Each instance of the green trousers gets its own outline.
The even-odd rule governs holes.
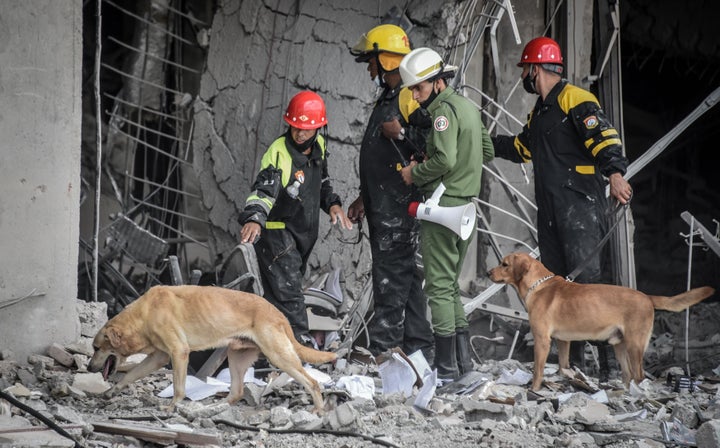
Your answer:
[[[446,336],[454,334],[457,328],[467,327],[468,323],[460,297],[458,280],[466,253],[472,238],[464,241],[455,233],[445,226],[428,221],[421,221],[420,242],[424,269],[425,281],[424,291],[427,297],[430,309],[434,333],[441,336]],[[464,205],[468,201],[463,201],[456,204],[448,204],[441,200],[450,206],[457,205]]]

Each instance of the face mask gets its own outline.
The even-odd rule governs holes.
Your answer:
[[[421,103],[420,104],[421,107],[425,109],[429,106],[438,95],[438,94],[435,90],[435,86],[433,82],[433,87],[429,96],[426,100]]]
[[[535,79],[537,78],[537,74],[534,79],[533,77],[532,79],[530,72],[533,70],[531,69],[527,76],[526,75],[523,79],[523,87],[525,91],[531,94],[536,94],[538,93],[535,88]]]
[[[286,139],[289,143],[291,147],[300,152],[303,152],[312,146],[315,142],[317,137],[317,133],[311,138],[307,140],[301,144],[296,143],[292,136],[291,132],[292,131],[288,130]]]

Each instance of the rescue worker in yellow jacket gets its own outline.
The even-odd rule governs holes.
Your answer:
[[[289,103],[283,119],[289,126],[288,131],[273,142],[262,157],[260,170],[240,218],[241,228],[241,242],[255,242],[255,250],[262,279],[266,299],[283,312],[288,319],[297,340],[306,345],[315,345],[309,333],[307,315],[304,299],[302,281],[307,265],[307,261],[317,239],[319,230],[319,210],[323,210],[330,216],[331,222],[349,230],[353,226],[343,211],[340,198],[333,190],[328,173],[326,140],[318,131],[327,125],[326,110],[324,102],[320,96],[310,91],[302,91],[294,96]]]
[[[625,205],[631,198],[632,188],[624,177],[628,165],[618,133],[609,121],[595,96],[590,92],[571,84],[562,77],[563,70],[561,50],[557,42],[547,37],[539,37],[528,42],[517,65],[522,68],[523,85],[527,93],[540,95],[521,132],[515,136],[498,136],[493,138],[496,155],[519,163],[533,162],[536,200],[538,209],[537,222],[540,257],[547,268],[557,275],[566,276],[588,259],[587,267],[574,279],[581,283],[608,283],[607,256],[600,251],[593,252],[608,230],[606,186],[609,182],[610,196]],[[580,361],[584,344],[572,343],[571,359],[576,362]],[[607,355],[604,351],[600,351],[601,358]]]

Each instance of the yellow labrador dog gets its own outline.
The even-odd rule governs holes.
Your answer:
[[[678,312],[711,296],[715,290],[709,287],[696,288],[672,297],[646,295],[636,290],[616,285],[574,283],[552,273],[539,261],[524,253],[512,253],[503,258],[501,264],[487,272],[492,282],[512,285],[516,289],[528,312],[530,325],[534,340],[534,367],[532,390],[539,390],[543,380],[543,371],[550,348],[552,337],[557,343],[560,368],[569,368],[569,351],[570,341],[583,340],[607,340],[614,347],[616,358],[621,368],[623,380],[627,387],[632,379],[637,383],[644,379],[643,357],[652,333],[655,309]]]
[[[129,384],[172,362],[174,395],[167,409],[171,410],[185,397],[185,385],[190,352],[227,346],[231,385],[227,401],[232,404],[242,398],[244,390],[243,379],[246,371],[262,352],[272,364],[281,369],[305,387],[313,397],[315,412],[323,414],[323,399],[319,385],[304,369],[301,361],[317,364],[335,361],[338,354],[314,350],[297,343],[286,316],[261,296],[213,286],[155,286],[106,323],[95,336],[93,344],[95,351],[87,369],[92,372],[102,371],[106,379],[126,357],[138,353],[148,354],[145,359],[131,370],[105,394],[109,397]]]

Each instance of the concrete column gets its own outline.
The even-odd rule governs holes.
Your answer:
[[[25,364],[28,354],[43,353],[52,342],[64,343],[73,341],[79,334],[76,306],[80,176],[80,149],[82,54],[82,4],[80,0],[46,1],[6,0],[0,18],[0,115],[0,284],[0,347],[14,351],[18,361]]]

